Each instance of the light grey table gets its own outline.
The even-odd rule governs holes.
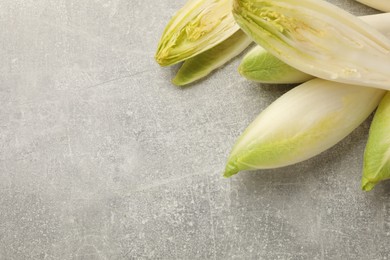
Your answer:
[[[335,147],[311,160],[283,169],[241,173],[228,180],[221,177],[226,158],[236,138],[261,110],[286,91],[290,87],[253,84],[241,78],[236,71],[238,58],[206,79],[187,88],[179,88],[169,84],[178,67],[160,68],[153,59],[156,46],[163,29],[173,13],[184,4],[184,0],[139,1],[133,0],[57,0],[2,0],[0,4],[0,224],[0,259],[270,259],[388,259],[390,255],[390,183],[382,184],[368,194],[360,190],[362,158],[371,118]],[[376,12],[350,0],[332,1],[358,15]]]

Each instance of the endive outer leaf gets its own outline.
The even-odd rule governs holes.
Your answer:
[[[390,89],[390,41],[383,35],[353,15],[323,0],[234,0],[233,13],[236,20],[242,29],[260,45],[278,58],[290,65],[309,74],[326,79],[351,84]]]
[[[310,75],[299,70],[289,65],[277,58],[273,55],[260,46],[258,45],[253,48],[245,55],[240,64],[238,68],[239,73],[243,76],[249,80],[258,82],[263,83],[280,84],[284,84],[301,83],[313,78],[314,76]]]
[[[369,191],[379,182],[390,178],[390,93],[388,92],[380,103],[373,119],[370,129],[367,144],[365,149],[364,158],[362,182],[362,190]]]
[[[225,171],[224,176],[229,177],[243,170],[265,169],[281,167],[297,163],[310,158],[330,148],[350,133],[367,118],[379,103],[385,92],[384,90],[357,86],[323,80],[316,78],[302,84],[283,95],[262,112],[248,127],[240,137],[234,146],[229,157]]]
[[[232,0],[189,0],[175,15],[169,22],[164,31],[158,45],[155,57],[157,62],[163,66],[173,65],[174,64],[192,57],[215,46],[229,37],[239,29],[231,13],[232,5]]]
[[[193,82],[206,76],[214,70],[223,65],[246,49],[252,41],[242,30],[238,30],[236,33],[216,46],[185,61],[182,66],[179,70],[172,82],[176,85],[182,86]]]
[[[260,46],[258,45],[250,50],[244,57],[241,62],[238,69],[241,75],[250,80],[263,83],[282,84],[302,83],[314,77],[287,64],[274,56]],[[386,13],[382,14],[370,15],[358,17],[362,20],[385,35],[386,37],[390,37],[390,13]],[[390,0],[388,0],[390,5]]]
[[[390,1],[388,0],[356,0],[359,2],[376,9],[379,10],[386,12],[390,12]]]

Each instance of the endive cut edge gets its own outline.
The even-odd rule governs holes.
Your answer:
[[[386,0],[356,0],[356,1],[373,8],[384,12],[390,12],[390,1]]]
[[[388,75],[390,68],[390,41],[383,35],[353,15],[325,1],[319,0],[234,0],[233,9],[234,17],[242,29],[260,45],[291,66],[318,77],[334,81],[351,84],[390,89],[390,79]]]
[[[267,169],[288,166],[308,159],[330,148],[349,134],[365,120],[378,104],[385,92],[384,90],[357,86],[323,80],[316,78],[302,84],[283,95],[262,112],[247,128],[238,139],[231,152],[225,169],[224,176],[229,177],[243,170]]]
[[[244,50],[252,43],[252,39],[247,36],[242,30],[239,30],[227,39],[220,43],[214,47],[191,58],[185,61],[177,73],[175,77],[171,82],[176,85],[181,86],[191,83],[202,78],[206,76],[216,69],[223,65],[239,54]]]
[[[390,178],[390,102],[390,92],[388,92],[379,104],[377,111],[376,111],[369,131],[369,135],[364,154],[363,169],[362,181],[361,186],[363,190],[368,191],[372,190],[377,183]]]
[[[164,30],[158,45],[155,57],[156,61],[162,66],[169,66],[192,57],[215,46],[229,37],[239,29],[231,13],[232,4],[232,0],[193,0],[186,3],[172,18]]]
[[[245,55],[240,64],[238,69],[240,74],[249,80],[263,83],[280,84],[286,84],[301,83],[314,77],[287,64],[268,52],[263,47],[256,45]],[[384,13],[382,14],[378,14],[362,16],[359,17],[360,19],[379,31],[389,38],[390,38],[390,13]]]

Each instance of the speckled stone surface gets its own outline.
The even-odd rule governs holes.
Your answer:
[[[289,89],[285,86],[264,86],[246,81],[236,73],[238,58],[203,81],[186,88],[175,87],[170,82],[178,67],[160,68],[153,59],[156,46],[163,29],[173,13],[184,4],[184,0],[141,1],[137,0],[2,0],[0,4],[0,184],[0,259],[281,259],[390,259],[390,183],[383,183],[370,193],[363,193],[360,189],[362,158],[371,118],[335,147],[308,161],[281,169],[241,173],[228,180],[221,177],[226,158],[236,138],[260,111]],[[358,15],[376,12],[350,0],[332,2]]]

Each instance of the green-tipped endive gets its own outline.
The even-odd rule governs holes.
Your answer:
[[[254,47],[245,55],[240,64],[238,70],[240,74],[249,80],[263,83],[282,84],[302,83],[314,77],[287,64],[271,54],[259,45]],[[388,37],[390,37],[390,13],[385,13],[383,14],[370,15],[358,17],[362,20]],[[390,0],[388,0],[390,5]]]
[[[388,92],[380,103],[373,119],[370,129],[367,144],[365,149],[364,158],[362,182],[362,189],[366,191],[370,190],[379,182],[390,178],[390,106],[390,93]]]
[[[248,127],[239,138],[233,148],[229,157],[225,171],[224,176],[229,177],[243,170],[265,169],[282,167],[300,162],[310,158],[330,148],[349,134],[366,119],[379,103],[385,92],[384,90],[339,83],[316,78],[302,84],[283,95],[262,112]]]
[[[234,19],[231,12],[232,8],[232,0],[189,0],[172,18],[166,27],[163,33],[157,48],[157,52],[155,56],[157,62],[163,66],[168,66],[190,58],[215,46],[229,37],[236,32],[239,28]]]
[[[359,2],[376,9],[385,12],[390,12],[390,1],[388,0],[356,0]]]
[[[193,82],[206,76],[214,70],[218,68],[226,63],[246,49],[252,41],[242,30],[239,30],[227,39],[212,48],[189,59],[185,61],[179,70],[172,82],[176,85],[182,86]]]
[[[296,68],[317,77],[345,83],[386,89],[390,89],[390,41],[382,34],[355,16],[323,0],[234,0],[233,9],[233,14],[240,27],[256,42],[278,58]]]

